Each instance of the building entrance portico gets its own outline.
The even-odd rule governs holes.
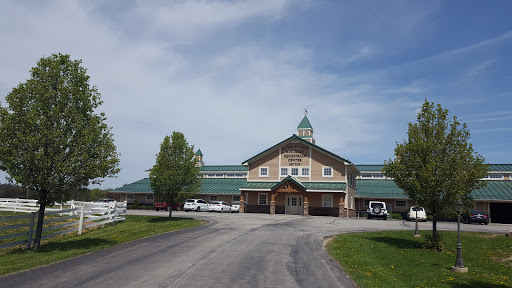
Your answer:
[[[302,215],[304,214],[303,201],[303,197],[299,195],[286,195],[285,204],[285,214],[298,215]]]

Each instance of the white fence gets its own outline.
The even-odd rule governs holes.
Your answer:
[[[76,231],[80,235],[85,228],[114,223],[117,221],[125,221],[126,217],[126,208],[127,202],[117,202],[103,203],[72,201],[60,204],[58,208],[45,208],[45,217],[50,216],[44,223],[42,239],[53,237],[59,235]],[[0,216],[0,249],[18,245],[25,245],[29,248],[33,240],[34,232],[37,225],[38,209],[37,200],[27,199],[18,199],[0,198],[0,211],[8,211],[25,213],[24,215],[14,216]],[[1,231],[8,231],[15,230],[10,233],[4,233]],[[10,238],[10,242],[4,241]]]

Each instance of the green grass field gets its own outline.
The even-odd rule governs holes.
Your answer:
[[[138,239],[154,235],[198,226],[205,223],[201,221],[187,218],[171,218],[155,216],[127,216],[126,222],[119,222],[114,225],[106,225],[105,227],[88,231],[81,235],[69,234],[42,241],[41,249],[37,252],[31,251],[24,248],[6,248],[0,250],[0,275],[8,274],[24,270],[43,265],[46,265],[124,243]]]
[[[462,254],[465,266],[469,268],[469,273],[453,273],[450,268],[455,264],[457,236],[456,232],[439,232],[445,240],[447,249],[443,252],[436,252],[422,248],[425,241],[423,237],[414,238],[411,231],[386,231],[384,232],[375,232],[337,235],[327,246],[328,253],[340,263],[344,270],[358,286],[363,287],[488,287],[512,287],[512,238],[503,235],[465,232],[461,232]],[[431,234],[431,231],[420,231],[422,235]]]

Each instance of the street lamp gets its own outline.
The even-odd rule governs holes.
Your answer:
[[[458,200],[456,201],[457,223],[457,230],[458,234],[457,247],[457,253],[455,265],[452,267],[452,271],[455,272],[462,273],[466,273],[468,272],[468,268],[464,266],[462,255],[462,248],[460,236],[460,212],[462,211],[463,205],[462,201]]]
[[[418,219],[417,215],[418,217],[418,209],[417,202],[414,207],[416,215],[415,220],[415,232],[414,237],[420,237],[421,235],[419,234],[418,227]]]

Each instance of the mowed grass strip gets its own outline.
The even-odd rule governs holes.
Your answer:
[[[386,231],[351,234],[342,234],[335,237],[327,246],[327,252],[340,263],[344,270],[359,287],[471,287],[512,287],[512,238],[496,234],[461,232],[462,252],[465,267],[469,268],[469,273],[453,273],[450,268],[455,264],[456,254],[457,232],[439,231],[445,241],[447,247],[445,252],[437,252],[424,249],[424,237],[414,238],[413,231]],[[431,231],[420,231],[421,235],[431,234]]]
[[[4,275],[64,260],[131,241],[163,233],[194,227],[205,224],[203,221],[189,218],[173,218],[154,216],[136,216],[128,215],[125,222],[118,222],[114,225],[110,224],[103,227],[88,231],[78,236],[76,232],[49,239],[43,240],[40,251],[36,252],[22,248],[8,248],[0,250],[0,275]]]

